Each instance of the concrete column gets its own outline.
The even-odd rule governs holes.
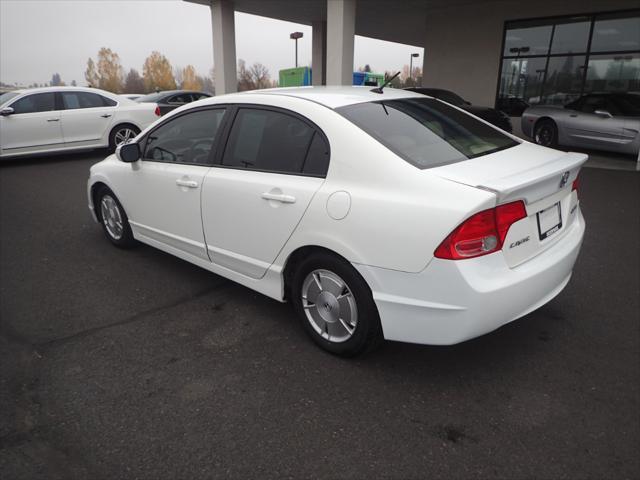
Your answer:
[[[326,84],[331,85],[351,85],[353,73],[355,22],[356,0],[327,0],[327,63]]]
[[[214,0],[210,6],[212,22],[214,63],[215,81],[216,95],[237,92],[236,51],[235,38],[234,5],[232,0]]]
[[[317,86],[326,85],[327,42],[327,22],[323,21],[319,21],[315,22],[312,22],[312,85]]]

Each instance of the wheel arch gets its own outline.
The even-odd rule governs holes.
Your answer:
[[[349,260],[339,253],[329,248],[317,245],[305,245],[297,248],[290,253],[286,259],[282,273],[283,289],[283,299],[288,300],[297,266],[306,258],[311,255],[318,253],[324,253],[338,258],[348,263],[352,263]],[[366,285],[367,282],[363,279]]]
[[[555,126],[558,131],[558,121],[553,118],[547,115],[545,115],[540,117],[535,121],[532,133],[535,135],[535,130],[540,123],[544,121],[548,121],[552,122]]]

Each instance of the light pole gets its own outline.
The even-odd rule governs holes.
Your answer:
[[[303,33],[301,32],[294,32],[290,34],[290,39],[296,40],[295,41],[295,66],[297,69],[298,65],[298,39],[303,37]]]
[[[410,61],[409,78],[411,78],[413,81],[412,72],[413,74],[412,69],[413,58],[417,57],[420,55],[417,53],[412,53],[410,56]]]

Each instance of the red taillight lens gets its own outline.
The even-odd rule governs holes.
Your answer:
[[[476,257],[499,251],[502,247],[505,238],[511,225],[517,221],[526,217],[526,210],[523,201],[517,201],[474,214],[455,229],[440,245],[433,254],[438,258],[456,260]]]
[[[157,105],[154,112],[156,116],[161,116],[160,107],[158,106]]]
[[[576,177],[572,184],[572,191],[574,191],[578,192],[579,188],[579,177]]]

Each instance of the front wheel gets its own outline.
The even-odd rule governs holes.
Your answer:
[[[357,355],[378,345],[382,337],[379,316],[368,285],[356,270],[345,260],[329,254],[316,254],[304,260],[299,266],[294,276],[291,299],[297,314],[304,328],[316,344],[334,354],[348,357]]]
[[[534,141],[538,144],[547,147],[556,147],[558,139],[558,131],[555,122],[548,120],[543,120],[536,124],[534,132]]]
[[[107,239],[116,246],[122,248],[130,248],[136,245],[126,213],[117,198],[110,189],[103,187],[97,192],[96,199],[96,207],[99,213],[99,219]]]

